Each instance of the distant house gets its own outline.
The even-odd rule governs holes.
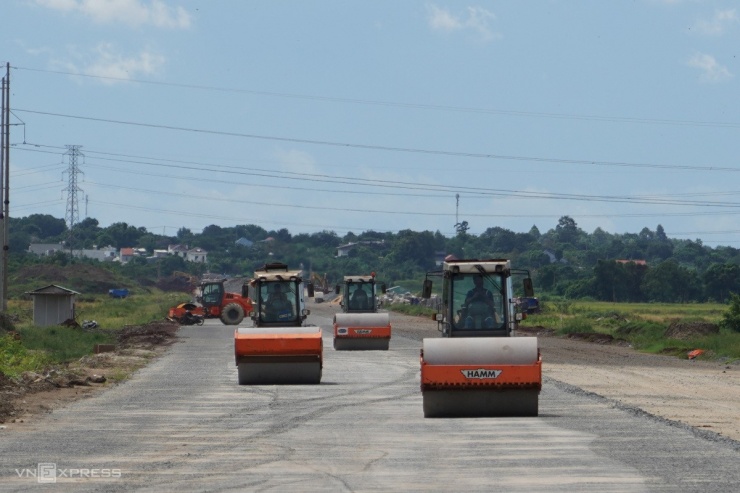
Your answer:
[[[177,244],[175,245],[169,245],[167,250],[170,255],[174,255],[179,256],[183,258],[187,258],[187,253],[189,249],[187,245]]]
[[[76,250],[73,252],[74,256],[87,258],[94,259],[100,261],[112,261],[116,258],[118,254],[118,250],[112,246],[107,246],[107,247],[88,249]]]
[[[377,241],[362,241],[350,243],[337,247],[337,257],[348,256],[350,251],[360,245],[377,245],[381,246],[385,244],[383,240],[379,240]]]
[[[196,247],[187,251],[185,259],[190,262],[203,263],[207,263],[207,256],[208,252],[201,248]]]
[[[247,247],[252,247],[254,244],[254,242],[244,237],[242,237],[235,241],[235,244]]]
[[[39,243],[37,244],[30,244],[28,248],[28,252],[41,256],[47,256],[52,255],[56,252],[64,250],[64,245],[61,243]]]
[[[134,258],[135,254],[135,249],[133,248],[121,248],[120,250],[119,259],[122,264],[124,264],[128,262]]]
[[[446,252],[442,251],[435,251],[434,255],[435,265],[436,266],[442,266],[446,256]]]
[[[544,250],[543,249],[543,253],[548,256],[550,263],[554,263],[558,262],[560,263],[567,264],[568,263],[566,259],[562,258],[558,261],[556,254],[552,251],[548,249]]]
[[[167,257],[169,254],[167,250],[163,249],[154,249],[152,257],[155,258],[160,258]]]
[[[59,325],[69,319],[75,319],[75,296],[81,294],[77,292],[54,284],[25,293],[31,296],[33,303],[33,324],[40,327]]]
[[[647,266],[647,264],[645,260],[639,260],[621,259],[617,259],[616,261],[617,263],[626,264],[632,263],[636,264],[636,265]]]

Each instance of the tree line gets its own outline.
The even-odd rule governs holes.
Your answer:
[[[287,229],[269,230],[253,224],[228,227],[209,225],[199,234],[183,227],[173,236],[162,235],[122,222],[102,228],[94,218],[87,218],[68,230],[64,220],[48,215],[36,214],[21,218],[10,218],[10,267],[37,262],[68,262],[63,252],[51,259],[40,259],[27,253],[29,243],[63,242],[69,250],[107,246],[144,248],[150,252],[176,243],[203,248],[208,252],[208,265],[188,263],[179,258],[169,258],[153,263],[138,259],[118,268],[135,278],[169,275],[177,270],[199,275],[209,272],[229,276],[248,276],[265,262],[280,261],[327,278],[332,284],[345,275],[374,272],[389,285],[404,283],[419,285],[426,272],[438,269],[437,261],[450,253],[460,258],[508,258],[516,268],[529,270],[539,295],[572,299],[591,299],[620,302],[675,302],[728,301],[733,293],[740,293],[740,250],[727,246],[713,248],[702,245],[701,240],[669,239],[660,224],[653,230],[645,227],[638,233],[611,234],[599,228],[590,233],[583,231],[571,217],[563,215],[550,230],[542,232],[534,225],[526,234],[491,226],[479,235],[469,234],[465,221],[456,226],[456,236],[449,238],[439,232],[404,230],[396,232],[367,231],[340,236],[332,231],[292,234]],[[347,256],[337,257],[337,247],[356,243]],[[250,240],[251,246],[236,244],[241,237]]]

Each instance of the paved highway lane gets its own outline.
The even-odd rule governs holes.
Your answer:
[[[56,466],[56,485],[48,491],[452,491],[503,491],[634,492],[641,491],[732,492],[740,480],[737,464],[740,454],[728,445],[698,438],[689,431],[616,406],[609,401],[549,380],[540,397],[540,418],[423,419],[419,383],[419,340],[394,336],[390,351],[339,352],[332,350],[330,318],[314,315],[308,320],[324,327],[324,372],[320,386],[238,386],[233,356],[233,329],[211,320],[203,327],[182,327],[178,344],[124,384],[58,411],[17,430],[0,432],[0,491],[39,491],[37,474],[40,462]]]

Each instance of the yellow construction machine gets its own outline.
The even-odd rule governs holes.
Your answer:
[[[334,315],[334,350],[388,350],[391,336],[391,327],[389,313],[378,311],[378,287],[382,293],[386,292],[386,285],[376,283],[375,272],[368,275],[344,276],[342,284],[335,287],[335,292],[342,295],[341,306],[342,312]]]
[[[238,369],[238,381],[239,385],[252,384],[319,384],[321,379],[323,363],[323,348],[321,327],[304,324],[310,311],[305,308],[304,287],[300,270],[291,271],[285,263],[270,263],[257,270],[250,284],[254,294],[253,309],[250,313],[253,327],[238,327],[235,332],[234,341],[235,358]],[[313,296],[313,287],[310,283],[306,286],[308,297]]]
[[[442,277],[442,295],[435,316],[442,338],[424,338],[421,353],[421,384],[424,417],[538,416],[538,401],[542,383],[541,370],[541,358],[537,337],[513,337],[518,323],[525,315],[517,310],[518,305],[513,292],[512,275],[523,276],[524,296],[533,297],[532,283],[527,271],[512,269],[509,260],[503,259],[471,260],[445,260],[442,271],[428,273],[422,289],[422,298],[431,298],[433,277]]]

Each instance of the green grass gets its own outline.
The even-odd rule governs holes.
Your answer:
[[[106,344],[115,343],[115,336],[113,330],[107,333],[97,332],[86,332],[80,329],[61,326],[54,326],[50,327],[30,327],[19,330],[23,344],[27,349],[44,352],[52,362],[67,362],[92,353],[95,344]]]
[[[416,305],[396,303],[386,306],[388,310],[408,315],[414,316],[427,317],[431,320],[433,315],[437,312],[431,308],[426,307],[422,305]]]
[[[16,377],[25,371],[39,371],[49,363],[49,358],[44,351],[33,351],[26,348],[20,340],[16,340],[10,335],[0,337],[0,373],[12,377]]]
[[[672,322],[702,322],[718,324],[723,316],[729,309],[728,305],[712,303],[671,304],[659,303],[613,303],[593,301],[549,301],[543,304],[542,313],[530,316],[522,322],[523,326],[539,326],[554,329],[559,335],[578,332],[594,332],[612,335],[615,338],[627,340],[632,346],[641,351],[653,353],[670,354],[685,358],[688,351],[695,349],[705,349],[705,354],[699,358],[720,358],[732,360],[740,360],[740,333],[724,329],[715,334],[684,339],[670,339],[665,336],[666,331]]]
[[[96,344],[115,343],[116,331],[128,325],[142,325],[153,321],[164,320],[170,307],[188,299],[188,294],[156,292],[149,294],[136,294],[123,299],[116,299],[105,296],[83,299],[76,302],[75,310],[77,322],[81,324],[85,320],[95,320],[98,324],[98,329],[94,331],[84,331],[80,329],[63,326],[38,327],[33,324],[33,306],[30,300],[10,300],[8,304],[8,313],[18,320],[13,327],[20,335],[20,340],[16,340],[9,336],[0,337],[0,372],[9,376],[16,376],[25,371],[37,371],[50,364],[66,363],[92,353]]]

